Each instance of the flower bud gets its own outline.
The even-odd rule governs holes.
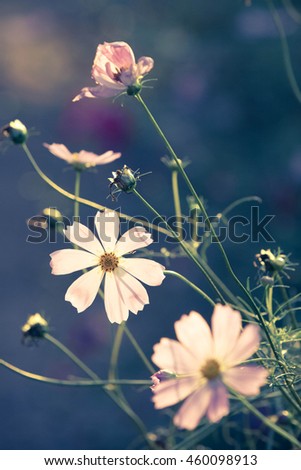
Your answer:
[[[48,322],[38,313],[36,313],[29,316],[26,323],[22,326],[22,331],[24,339],[25,338],[39,339],[44,337],[45,333],[49,332],[48,331]]]
[[[10,138],[14,144],[24,144],[28,137],[28,131],[26,127],[22,122],[17,119],[17,120],[11,122],[2,128],[2,134],[6,137]]]
[[[162,382],[163,382],[177,378],[176,372],[175,374],[174,372],[167,370],[160,370],[151,376],[152,382],[153,380],[153,384],[151,387],[152,390]]]
[[[136,188],[137,181],[139,178],[134,175],[138,172],[135,172],[125,165],[124,165],[122,169],[115,172],[112,172],[113,176],[113,178],[108,178],[110,182],[110,189],[113,185],[114,186],[121,191],[128,193],[132,192],[132,190]]]

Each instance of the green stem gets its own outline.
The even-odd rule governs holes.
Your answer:
[[[88,387],[95,386],[105,387],[113,385],[144,386],[151,386],[153,381],[147,380],[132,380],[128,379],[108,380],[71,380],[56,379],[29,372],[19,368],[13,365],[2,359],[0,359],[0,365],[8,369],[17,374],[32,380],[38,381],[44,383],[55,385],[80,387],[84,386]]]
[[[231,390],[232,394],[252,413],[257,417],[268,427],[281,436],[285,439],[292,443],[296,448],[301,449],[301,442],[300,442],[293,436],[274,423],[254,407],[246,398],[241,395],[237,393],[232,389]]]
[[[22,147],[33,167],[37,173],[43,180],[45,182],[56,191],[69,199],[93,208],[99,210],[104,211],[107,207],[89,200],[81,197],[77,197],[73,194],[65,190],[58,185],[53,181],[41,170],[30,151],[27,144],[23,143]],[[148,222],[119,212],[119,217],[134,223],[139,223],[144,226],[148,229],[152,229],[170,236],[170,233],[162,227],[159,227]]]
[[[112,351],[109,369],[108,377],[109,381],[111,380],[115,380],[116,378],[118,361],[120,349],[124,332],[125,321],[119,325],[118,326],[117,331],[115,335]]]
[[[182,221],[182,214],[180,200],[178,182],[178,171],[173,169],[172,174],[172,188],[174,204],[175,211],[177,223],[177,228],[179,237],[182,241],[183,238]]]
[[[281,292],[286,305],[288,305],[288,312],[290,320],[294,329],[298,329],[298,325],[295,314],[294,313],[292,310],[291,300],[288,295],[286,289],[283,285],[283,281],[281,275],[279,274],[278,273],[276,277],[280,286]]]
[[[166,270],[165,269],[164,274],[169,275],[176,277],[180,279],[188,285],[202,296],[202,297],[209,302],[214,308],[216,304],[215,303],[207,294],[194,284],[185,277],[179,273],[174,271]]]
[[[194,255],[190,250],[185,242],[179,238],[177,234],[173,230],[163,217],[150,205],[136,189],[132,189],[133,193],[141,200],[143,204],[159,218],[164,224],[173,236],[178,242],[181,246],[185,252],[194,262],[199,268],[205,276],[215,291],[223,302],[226,303],[221,293],[214,283],[209,275],[203,266]]]
[[[74,193],[75,197],[74,206],[74,219],[78,221],[79,219],[79,208],[80,204],[78,199],[80,196],[80,189],[81,175],[81,171],[76,169],[75,170],[75,186]]]
[[[155,373],[155,369],[147,358],[143,351],[130,331],[126,325],[125,323],[124,328],[124,333],[125,333],[135,349],[147,368],[151,374],[154,374]]]

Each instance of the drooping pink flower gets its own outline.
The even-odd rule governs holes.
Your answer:
[[[71,153],[67,147],[63,144],[54,143],[50,144],[44,143],[43,145],[54,155],[64,160],[68,163],[79,169],[84,169],[94,167],[98,165],[102,165],[113,162],[115,160],[121,157],[121,153],[110,150],[100,155],[94,154],[94,153],[83,150],[77,153]]]
[[[94,222],[99,239],[85,226],[80,223],[75,222],[64,231],[67,239],[84,250],[68,249],[59,250],[50,254],[52,274],[59,275],[67,274],[88,268],[93,268],[74,281],[68,289],[65,296],[65,300],[70,302],[76,308],[79,313],[84,311],[93,303],[103,279],[105,278],[104,287],[104,302],[107,315],[111,323],[120,323],[127,320],[130,311],[136,314],[143,309],[145,305],[149,303],[149,298],[146,290],[140,281],[150,286],[159,286],[165,277],[164,272],[164,266],[152,260],[141,258],[127,258],[123,256],[138,249],[147,247],[153,242],[151,235],[142,227],[134,227],[123,234],[118,241],[119,227],[119,217],[117,212],[106,210],[102,213],[97,212]]]
[[[112,97],[126,91],[130,95],[135,95],[141,90],[143,77],[150,72],[154,64],[153,58],[142,56],[136,63],[134,54],[130,46],[126,42],[116,42],[100,44],[97,49],[96,54],[92,68],[92,78],[96,81],[97,87],[84,87],[81,91],[72,101],[77,101],[83,98]]]
[[[248,324],[242,332],[242,321],[240,313],[230,307],[217,304],[212,315],[212,333],[208,324],[200,314],[194,311],[187,315],[183,315],[180,320],[175,323],[175,330],[178,341],[165,338],[155,345],[152,360],[161,370],[154,376],[152,389],[154,393],[153,401],[157,409],[168,407],[186,399],[174,418],[174,425],[190,430],[194,429],[205,414],[210,422],[216,422],[229,413],[229,404],[227,386],[246,396],[258,395],[261,386],[265,385],[268,372],[263,367],[251,366],[238,366],[255,353],[260,343],[259,326],[254,324]],[[176,378],[172,377],[172,372],[176,374]]]

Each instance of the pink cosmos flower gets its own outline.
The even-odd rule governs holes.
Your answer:
[[[152,376],[155,408],[159,409],[167,407],[186,399],[174,418],[174,424],[179,427],[191,430],[197,426],[202,417],[206,415],[209,421],[216,422],[229,413],[229,404],[227,386],[246,396],[251,396],[259,393],[259,387],[265,384],[268,373],[263,367],[249,366],[238,366],[244,361],[255,353],[260,344],[259,327],[253,324],[248,324],[242,332],[242,321],[240,313],[227,306],[217,304],[214,309],[212,317],[212,333],[208,324],[200,314],[194,311],[187,315],[183,315],[180,320],[175,323],[175,330],[178,341],[165,338],[155,345],[152,360],[162,370]]]
[[[94,221],[99,239],[85,226],[80,223],[75,222],[64,231],[67,238],[73,243],[84,250],[69,249],[58,250],[50,254],[52,274],[59,275],[67,274],[92,267],[93,268],[74,281],[68,289],[65,296],[65,300],[70,302],[76,308],[79,313],[84,311],[93,303],[103,279],[105,278],[104,293],[104,302],[107,315],[111,323],[120,323],[127,320],[130,311],[136,314],[143,309],[145,305],[149,303],[149,298],[146,290],[140,281],[150,286],[159,286],[165,277],[163,272],[165,268],[160,264],[152,260],[141,258],[127,258],[123,256],[140,248],[145,248],[153,242],[151,235],[142,227],[135,227],[129,230],[117,241],[119,232],[119,217],[116,211],[105,210],[103,213],[97,212]]]
[[[92,68],[92,78],[96,81],[97,87],[84,87],[81,91],[72,101],[77,101],[83,98],[112,97],[126,91],[130,95],[136,95],[141,89],[141,81],[144,76],[150,72],[154,64],[153,58],[142,56],[136,63],[134,54],[130,46],[124,42],[115,42],[109,43],[105,42],[104,44],[100,44],[97,49],[96,54]]]
[[[75,167],[81,169],[89,168],[93,167],[97,165],[102,165],[113,162],[115,160],[121,157],[121,153],[117,153],[110,150],[100,155],[94,154],[94,153],[83,150],[77,153],[71,153],[65,145],[56,143],[50,144],[44,143],[44,146],[54,155],[64,160]]]

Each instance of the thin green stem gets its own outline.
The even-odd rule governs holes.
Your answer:
[[[108,377],[109,380],[114,380],[116,379],[117,369],[119,354],[122,342],[124,332],[125,322],[124,322],[119,325],[118,326],[117,331],[115,335],[112,351],[110,362]]]
[[[155,373],[155,369],[154,368],[146,356],[134,337],[126,325],[125,323],[124,328],[124,333],[125,333],[135,349],[145,365],[151,374],[153,374]]]
[[[232,389],[231,388],[231,393],[252,413],[258,418],[268,427],[278,434],[279,435],[293,444],[297,449],[301,449],[301,442],[300,442],[293,436],[277,425],[265,416],[259,411],[243,396],[237,393]]]
[[[166,270],[165,269],[164,274],[169,275],[176,277],[180,279],[188,285],[197,292],[208,302],[214,307],[216,305],[214,301],[202,290],[190,281],[184,276],[177,272],[168,270]]]
[[[172,174],[172,188],[174,204],[175,213],[176,217],[178,234],[180,239],[182,240],[183,238],[182,219],[182,215],[180,199],[179,193],[178,178],[178,171],[173,169]]]
[[[76,168],[75,173],[75,186],[74,193],[75,197],[74,204],[74,218],[75,220],[79,220],[79,208],[80,204],[78,199],[80,196],[80,192],[81,174],[81,170],[77,170]]]
[[[85,379],[69,380],[57,379],[44,376],[37,374],[32,373],[19,368],[8,362],[0,358],[0,365],[8,369],[17,374],[27,378],[33,380],[48,384],[65,386],[82,387],[82,386],[87,387],[95,386],[106,387],[113,385],[144,386],[151,386],[153,381],[149,380],[133,380],[129,379],[107,380],[89,380]]]
[[[298,328],[298,324],[296,318],[296,317],[292,309],[291,300],[288,295],[287,292],[286,288],[284,287],[282,278],[280,274],[277,274],[276,278],[280,286],[281,292],[286,305],[288,305],[288,310],[289,318],[294,329],[296,329]]]
[[[59,349],[66,355],[82,370],[92,379],[95,380],[99,380],[99,376],[93,371],[84,363],[72,352],[63,344],[58,340],[48,333],[44,333],[44,338],[50,342]]]
[[[280,36],[282,50],[284,63],[287,76],[289,82],[292,90],[295,96],[299,103],[301,103],[301,91],[296,79],[291,60],[289,48],[288,43],[282,21],[280,16],[274,4],[273,0],[267,0],[271,13]]]
[[[161,215],[161,214],[154,209],[143,197],[136,189],[133,189],[133,193],[138,197],[147,208],[151,211],[163,222],[166,227],[181,246],[185,252],[194,262],[199,268],[205,276],[221,300],[226,303],[221,293],[205,269],[195,256],[190,250],[185,241],[181,240],[168,223]]]
[[[23,143],[22,147],[33,167],[37,173],[43,180],[47,184],[59,193],[69,199],[93,208],[99,210],[104,211],[107,207],[89,200],[81,197],[77,197],[73,194],[65,190],[58,185],[53,181],[41,170],[30,151],[26,143]],[[139,223],[144,226],[148,229],[152,229],[170,236],[170,233],[162,227],[159,227],[144,220],[141,220],[123,213],[119,212],[119,217],[134,223]]]

